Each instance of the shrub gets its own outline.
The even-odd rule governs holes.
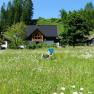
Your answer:
[[[24,36],[24,32],[25,26],[23,22],[22,22],[15,24],[10,27],[9,26],[7,30],[4,34],[4,37],[8,39],[9,40],[10,40],[9,48],[18,48],[18,46],[23,44]]]
[[[29,49],[35,49],[36,48],[36,44],[34,43],[25,42],[26,48]]]
[[[35,44],[37,43],[31,43],[25,42],[26,48],[29,49],[34,49],[43,48],[56,47],[55,44],[54,44],[49,45],[45,43],[41,43]]]

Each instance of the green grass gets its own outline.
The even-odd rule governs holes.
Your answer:
[[[62,22],[63,21],[59,22],[57,21],[61,19],[56,19],[56,17],[54,21],[53,21],[50,19],[39,19],[37,23],[39,25],[57,25],[58,36],[61,32],[64,32],[64,26]]]
[[[62,92],[61,87],[65,87],[66,89],[64,94],[72,94],[73,90],[70,86],[75,85],[75,87],[74,91],[78,91],[77,92],[81,89],[79,88],[84,88],[83,94],[88,94],[88,92],[93,92],[94,94],[94,47],[75,47],[77,48],[67,47],[69,48],[55,49],[55,52],[53,56],[50,60],[41,58],[41,55],[46,52],[47,49],[28,50],[10,50],[0,51],[0,94],[52,94],[55,92],[57,92],[57,94],[61,94],[59,93]]]

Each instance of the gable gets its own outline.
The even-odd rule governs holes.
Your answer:
[[[37,29],[30,35],[34,36],[33,35],[39,34],[43,35],[43,33]]]

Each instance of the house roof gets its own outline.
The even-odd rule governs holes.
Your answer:
[[[31,37],[30,36],[34,31],[38,30],[42,33],[43,33],[44,36],[49,37],[57,37],[57,27],[54,25],[30,25],[26,26],[25,32],[26,30],[25,34],[25,38]]]

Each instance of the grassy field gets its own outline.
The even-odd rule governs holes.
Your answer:
[[[37,25],[56,25],[57,27],[58,36],[61,32],[64,32],[64,24],[56,21],[61,19],[58,19],[53,21],[50,19],[39,19],[37,23]],[[61,22],[62,22],[62,21],[61,20]]]
[[[77,48],[67,47],[69,48],[55,49],[55,52],[53,56],[50,60],[48,59],[44,59],[40,56],[44,53],[46,53],[47,49],[29,50],[10,50],[0,51],[0,94],[63,94],[64,91],[64,94],[74,94],[71,92],[78,92],[82,91],[80,89],[84,90],[83,91],[83,94],[94,94],[94,47],[75,47]]]

